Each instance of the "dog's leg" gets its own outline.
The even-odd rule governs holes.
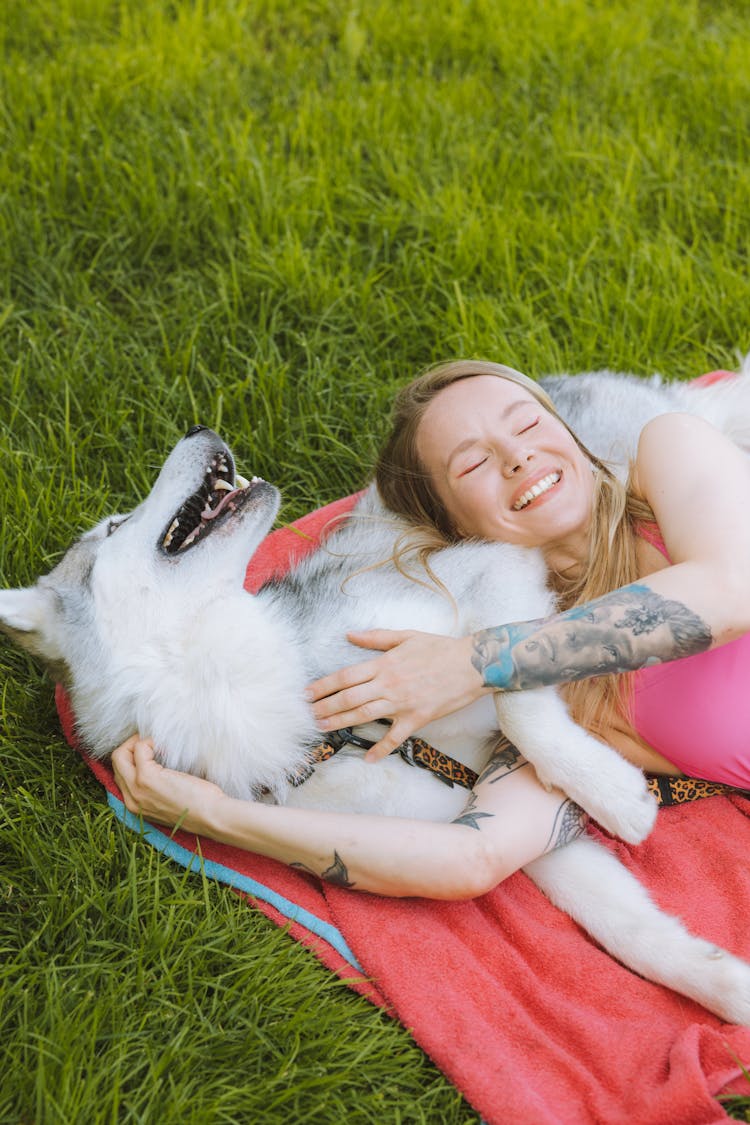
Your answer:
[[[662,911],[635,877],[607,850],[590,838],[581,838],[532,862],[523,869],[553,903],[572,917],[610,954],[631,970],[656,983],[661,984],[695,1000],[727,1022],[750,1026],[750,964],[709,942],[692,935],[678,919]]]
[[[571,719],[564,703],[552,687],[529,691],[494,695],[500,728],[503,733],[534,766],[542,784],[560,788],[607,830],[631,843],[638,843],[646,837],[652,828],[656,814],[656,803],[649,793],[642,771],[619,755],[615,750],[587,733]]]

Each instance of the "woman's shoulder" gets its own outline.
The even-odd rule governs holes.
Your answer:
[[[737,519],[737,512],[746,510],[750,495],[750,460],[735,443],[704,419],[688,414],[672,414],[657,417],[643,429],[631,481],[632,493],[646,502],[658,525],[672,563],[697,561],[722,568],[724,587],[730,581],[742,587],[744,599],[747,591],[746,573],[750,555],[750,526]]]
[[[639,439],[636,456],[631,469],[630,486],[635,494],[643,499],[649,500],[652,494],[660,491],[674,481],[684,485],[686,480],[703,472],[706,465],[715,465],[717,456],[724,456],[732,460],[738,456],[738,448],[711,423],[701,417],[685,412],[670,412],[655,417],[644,426]]]
[[[636,462],[650,455],[662,455],[670,453],[670,447],[681,448],[702,440],[726,442],[727,440],[713,424],[700,416],[686,412],[674,411],[658,415],[647,422],[641,432],[637,449]]]

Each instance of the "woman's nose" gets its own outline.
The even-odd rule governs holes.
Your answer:
[[[509,450],[506,455],[503,465],[503,475],[509,479],[515,475],[527,464],[533,460],[534,456],[534,450],[525,448]]]

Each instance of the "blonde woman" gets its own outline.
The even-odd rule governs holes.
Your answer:
[[[750,666],[750,519],[750,469],[743,454],[710,425],[690,415],[663,415],[645,426],[626,489],[576,440],[537,385],[516,371],[495,364],[466,362],[442,366],[419,377],[397,399],[393,431],[378,464],[377,481],[387,504],[413,522],[425,559],[432,549],[469,536],[541,548],[560,599],[561,612],[548,620],[489,627],[464,639],[374,630],[351,639],[380,654],[310,685],[316,718],[325,731],[385,717],[393,721],[388,733],[368,754],[374,762],[428,722],[466,705],[483,693],[563,683],[576,718],[639,765],[655,772],[696,776],[750,789],[750,694],[744,688]],[[465,813],[452,824],[312,812],[236,801],[205,781],[162,768],[149,744],[133,738],[116,751],[112,760],[128,809],[168,823],[312,870],[333,881],[382,894],[459,898],[481,894],[519,868],[583,831],[584,816],[561,792],[543,790],[531,766],[508,752],[493,757],[470,797]]]

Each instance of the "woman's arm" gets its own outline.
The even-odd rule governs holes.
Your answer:
[[[543,790],[532,768],[507,742],[491,759],[472,792],[464,812],[452,823],[335,813],[268,805],[229,798],[216,786],[193,776],[166,769],[156,762],[152,746],[134,736],[113,753],[112,762],[125,804],[131,812],[273,858],[313,873],[332,883],[385,895],[461,899],[482,895],[529,861],[579,836],[585,828],[586,814],[561,792]]]
[[[380,631],[352,636],[355,643],[388,651],[387,655],[341,671],[310,685],[316,718],[324,730],[387,717],[394,719],[390,732],[368,753],[371,758],[381,757],[428,722],[468,704],[487,690],[519,690],[640,668],[649,663],[672,661],[730,641],[750,629],[750,519],[746,515],[750,501],[750,463],[742,452],[708,423],[689,415],[666,415],[651,421],[642,434],[634,474],[635,488],[650,502],[674,565],[584,605],[546,619],[500,625],[462,639]]]

